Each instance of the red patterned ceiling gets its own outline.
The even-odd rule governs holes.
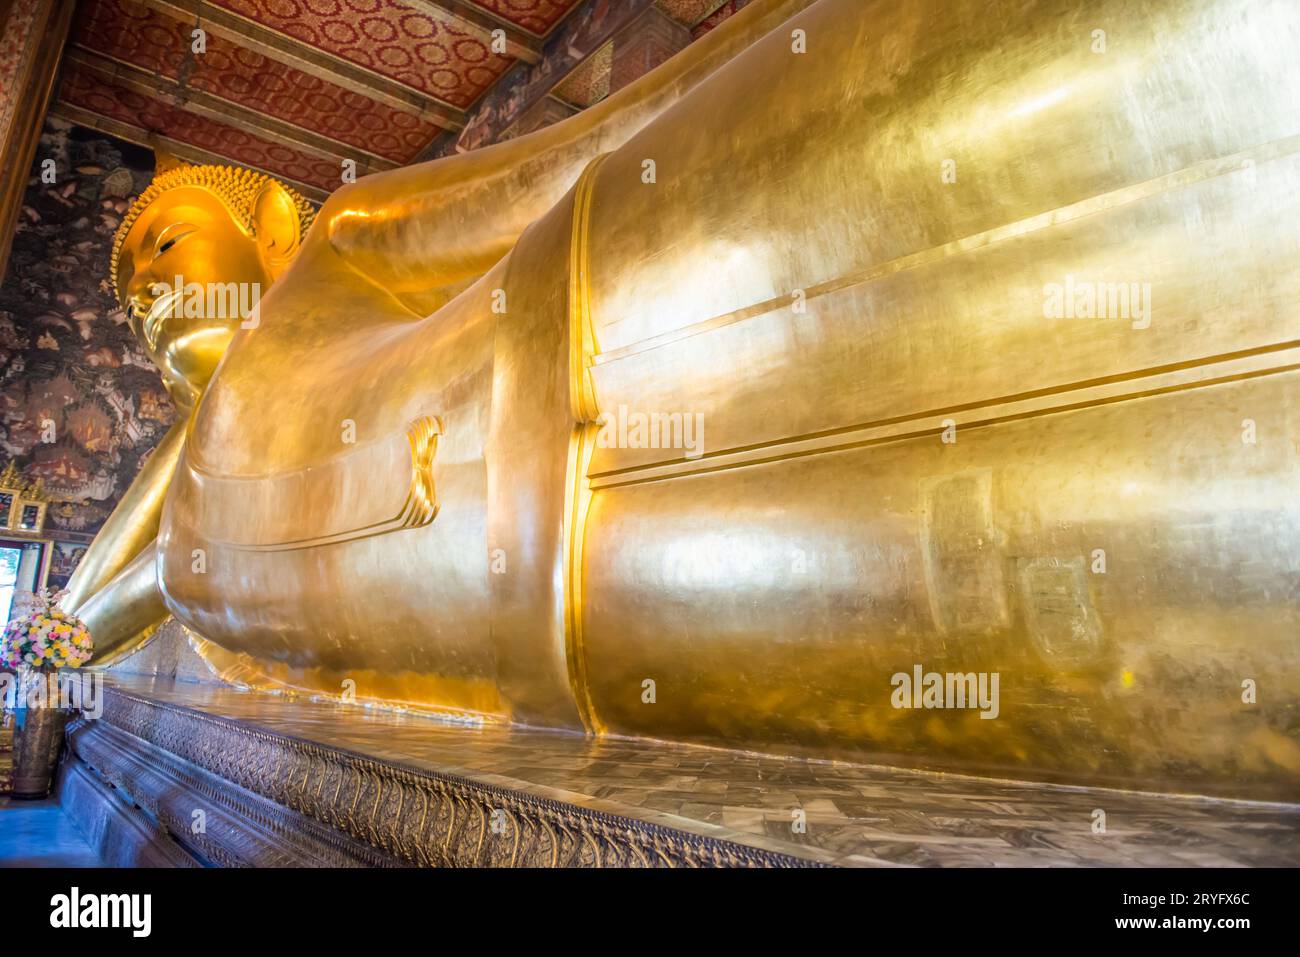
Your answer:
[[[287,178],[312,185],[329,193],[340,184],[340,167],[337,162],[316,158],[233,127],[186,112],[166,102],[139,94],[91,75],[75,64],[66,64],[63,73],[61,99],[70,104],[116,121],[149,130],[163,131],[170,138],[224,156],[238,163],[265,170]]]
[[[191,26],[127,0],[92,0],[84,6],[71,40],[76,45],[175,80],[186,71],[188,86],[399,163],[409,162],[439,132],[439,128],[414,115],[399,111],[213,35],[208,38],[206,52],[200,56],[189,56]]]
[[[360,171],[416,162],[445,131],[464,127],[468,109],[522,57],[531,63],[541,56],[543,41],[580,2],[606,3],[610,0],[143,0],[80,0],[59,95],[73,120],[144,143],[157,134],[171,139],[177,152],[186,145],[298,181],[318,200],[339,185],[341,163],[354,158]],[[507,53],[493,53],[489,47],[495,29],[505,30]],[[194,28],[204,27],[205,49],[192,50]]]
[[[747,5],[750,0],[727,0],[692,27],[692,37],[696,39],[708,32],[732,15]]]
[[[569,11],[575,4],[577,0],[477,0],[477,5],[500,18],[539,36],[547,34]]]
[[[393,0],[212,0],[220,6],[274,30],[386,76],[460,108],[468,107],[515,61],[491,52],[483,40]]]
[[[630,30],[651,2],[699,36],[747,4],[747,0],[436,0],[81,0],[64,67],[60,96],[66,118],[144,144],[156,134],[168,138],[178,155],[188,145],[196,162],[219,157],[295,181],[318,202],[339,185],[344,161],[355,158],[359,173],[415,162],[461,142],[448,132],[472,128],[491,112],[499,135],[545,94],[566,92],[580,108],[602,98],[610,88],[610,32],[588,37],[586,28],[631,11],[609,31]],[[506,54],[490,51],[492,30],[505,29]],[[206,49],[191,50],[194,27],[205,27]],[[505,85],[484,100],[484,93],[510,71]]]

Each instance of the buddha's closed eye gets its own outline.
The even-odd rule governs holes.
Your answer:
[[[195,231],[195,227],[187,223],[175,223],[170,226],[159,235],[154,252],[154,259],[164,254],[181,240]]]

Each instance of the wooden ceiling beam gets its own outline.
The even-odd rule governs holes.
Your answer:
[[[50,115],[101,133],[150,149],[157,145],[163,146],[176,157],[187,162],[203,165],[238,165],[266,174],[291,186],[312,202],[319,204],[324,202],[329,193],[319,187],[290,178],[274,171],[234,161],[205,149],[153,133],[140,127],[103,116],[60,99],[51,108]]]
[[[494,32],[499,30],[505,42],[505,55],[533,64],[541,61],[543,42],[540,38],[496,17],[474,4],[463,0],[401,0],[401,2],[434,19],[459,29],[479,39],[491,48]]]
[[[371,153],[198,90],[182,88],[175,80],[80,47],[70,47],[65,54],[65,62],[73,63],[98,77],[139,94],[164,100],[182,110],[244,131],[311,156],[334,161],[342,169],[342,160],[351,159],[356,163],[358,175],[395,168],[400,164]]]
[[[465,111],[347,60],[294,39],[204,0],[139,0],[144,6],[189,25],[197,25],[212,34],[350,91],[370,98],[401,111],[415,114],[445,129],[458,130],[465,126]]]

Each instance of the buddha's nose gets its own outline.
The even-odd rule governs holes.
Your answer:
[[[134,334],[143,339],[146,346],[151,352],[156,349],[160,329],[169,303],[159,303],[158,291],[149,286],[142,286],[129,298],[128,320]]]
[[[138,335],[143,318],[147,315],[152,304],[152,300],[138,295],[129,298],[126,308],[126,314],[129,327]]]

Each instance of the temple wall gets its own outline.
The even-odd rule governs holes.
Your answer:
[[[107,278],[112,236],[128,203],[153,173],[147,152],[52,119],[45,126],[20,213],[9,267],[0,292],[0,458],[13,459],[26,481],[42,480],[54,497],[46,525],[47,535],[65,543],[55,556],[51,584],[69,575],[79,549],[100,527],[174,419],[175,412],[155,369],[137,344],[113,298]],[[54,183],[43,182],[42,163],[54,159]]]

